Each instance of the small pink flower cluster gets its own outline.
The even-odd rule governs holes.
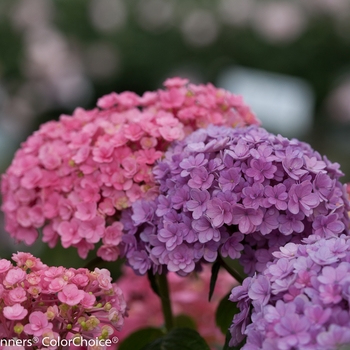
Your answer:
[[[56,342],[60,339],[70,339],[76,337],[80,339],[109,339],[114,332],[121,329],[126,315],[126,304],[121,289],[111,282],[109,270],[96,268],[93,272],[83,268],[78,269],[59,267],[50,267],[42,263],[41,260],[28,253],[19,252],[11,257],[16,263],[15,267],[9,260],[0,259],[0,321],[0,339],[19,339],[26,350],[32,348],[33,341],[37,344],[49,345]],[[48,346],[48,349],[55,350],[57,346]]]
[[[181,139],[194,130],[211,124],[231,126],[241,126],[259,123],[248,107],[243,102],[242,98],[212,85],[190,85],[186,79],[174,78],[165,82],[166,89],[153,92],[147,92],[141,97],[132,92],[112,93],[101,98],[96,109],[89,111],[78,108],[72,116],[61,116],[59,121],[51,121],[45,124],[24,142],[2,180],[3,206],[6,223],[5,229],[16,239],[30,245],[38,238],[38,229],[42,228],[43,241],[54,247],[60,238],[63,247],[76,247],[80,256],[85,258],[98,242],[103,241],[96,254],[105,260],[114,262],[119,256],[118,246],[121,240],[122,226],[118,221],[121,210],[129,207],[137,200],[143,198],[154,198],[157,194],[157,187],[154,183],[152,168],[156,161],[162,157],[170,142]]]

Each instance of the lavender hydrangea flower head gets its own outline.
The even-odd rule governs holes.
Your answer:
[[[184,140],[174,143],[165,154],[164,158],[154,169],[154,176],[159,185],[161,195],[155,200],[135,203],[129,212],[125,212],[122,220],[127,233],[124,238],[124,252],[130,265],[140,273],[145,273],[138,268],[140,261],[135,263],[136,256],[143,252],[143,265],[158,271],[163,267],[184,275],[200,266],[201,262],[214,262],[219,254],[234,259],[240,258],[247,274],[265,270],[267,262],[273,260],[272,253],[288,242],[300,242],[302,238],[314,235],[323,238],[337,236],[348,227],[348,201],[343,185],[338,181],[341,175],[338,166],[316,152],[308,145],[295,139],[291,140],[271,134],[259,127],[233,128],[210,126],[193,133]]]
[[[278,350],[301,349],[329,350],[346,349],[350,348],[350,318],[349,314],[350,290],[350,236],[341,235],[340,237],[332,237],[317,239],[313,237],[307,238],[300,244],[289,243],[273,254],[276,258],[262,273],[246,279],[241,286],[233,289],[230,298],[232,302],[237,302],[241,312],[234,316],[233,323],[230,329],[232,336],[230,346],[237,345],[246,337],[246,343],[241,350],[274,349]]]

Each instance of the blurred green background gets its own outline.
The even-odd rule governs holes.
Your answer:
[[[45,121],[58,118],[61,113],[71,114],[75,107],[93,108],[98,97],[113,91],[131,90],[141,94],[145,91],[160,88],[163,81],[168,77],[177,75],[190,78],[193,83],[211,83],[247,92],[246,100],[254,102],[262,95],[264,100],[252,106],[259,118],[259,110],[272,116],[277,111],[290,111],[286,115],[296,113],[309,120],[294,133],[287,130],[287,134],[309,142],[313,147],[333,161],[339,162],[346,175],[342,181],[350,181],[349,143],[350,127],[350,0],[215,0],[1,0],[0,5],[0,144],[1,150],[0,171],[4,172],[21,142]],[[46,263],[80,267],[84,263],[77,258],[75,250],[49,249],[39,243],[32,248],[14,244],[3,231],[2,217],[0,223],[1,238],[0,253],[2,257],[9,257],[13,251],[21,249],[30,251],[41,256]],[[300,97],[294,99],[284,99],[282,103],[276,92],[290,84],[292,92],[298,89]],[[230,73],[241,72],[240,79]],[[266,96],[265,85],[270,87]],[[299,83],[292,89],[294,80]]]

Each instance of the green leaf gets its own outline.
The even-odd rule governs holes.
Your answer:
[[[164,335],[164,332],[158,328],[151,327],[147,328],[141,329],[135,332],[130,335],[120,344],[118,349],[121,350],[141,350],[143,347]]]
[[[159,287],[158,286],[155,275],[153,274],[151,270],[148,270],[147,273],[148,279],[150,283],[150,285],[155,294],[156,294],[160,297]]]
[[[141,350],[210,350],[208,345],[198,332],[192,329],[186,328],[176,328],[161,338],[157,339],[151,344],[146,346]]]
[[[221,259],[230,267],[235,270],[238,274],[244,278],[248,277],[246,273],[244,271],[244,266],[242,265],[241,264],[238,259],[232,259],[228,257],[224,258]]]
[[[189,316],[184,314],[180,314],[174,318],[174,326],[177,328],[188,328],[196,330],[197,328],[195,321],[190,317]]]
[[[220,302],[216,311],[216,323],[217,325],[221,330],[223,334],[226,334],[228,329],[230,326],[232,322],[233,318],[234,315],[240,312],[240,311],[237,307],[236,303],[232,302],[228,299],[230,295],[230,293],[228,293]]]
[[[208,300],[210,301],[213,294],[218,276],[219,271],[221,266],[221,264],[219,260],[216,260],[214,264],[212,266],[210,283],[209,296]]]

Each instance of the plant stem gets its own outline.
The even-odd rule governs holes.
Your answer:
[[[228,265],[224,259],[219,255],[220,262],[221,266],[225,268],[225,269],[235,280],[241,284],[243,283],[244,277],[240,275],[240,273],[235,269]]]
[[[165,273],[161,273],[163,274],[157,275],[160,297],[161,299],[162,309],[164,317],[166,330],[169,332],[173,327],[174,326],[173,317],[171,306],[169,291],[167,276]]]

